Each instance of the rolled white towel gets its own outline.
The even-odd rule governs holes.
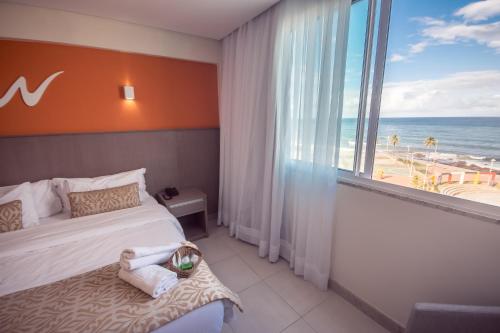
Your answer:
[[[151,265],[165,263],[169,259],[173,252],[163,252],[165,253],[153,254],[155,255],[146,256],[134,259],[124,259],[122,256],[120,259],[120,265],[122,269],[129,270],[133,270],[137,269]]]
[[[132,270],[154,264],[160,264],[165,263],[182,244],[177,242],[166,246],[148,247],[134,247],[126,249],[121,253],[120,259],[120,263],[121,267],[127,270]]]
[[[121,268],[118,274],[119,277],[130,284],[155,298],[160,296],[166,292],[178,282],[177,274],[163,267],[156,265],[151,265],[130,271]]]
[[[181,243],[177,242],[165,246],[145,247],[134,247],[128,248],[122,251],[121,257],[125,259],[134,259],[138,258],[157,254],[167,252],[173,253],[176,250],[181,246]]]

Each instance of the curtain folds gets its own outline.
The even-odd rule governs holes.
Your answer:
[[[223,44],[221,99],[221,154],[219,222],[229,226],[231,235],[259,246],[259,256],[267,256],[272,263],[281,256],[288,260],[295,272],[325,290],[327,286],[330,269],[339,138],[350,0],[311,1],[289,0],[280,3],[225,38]]]

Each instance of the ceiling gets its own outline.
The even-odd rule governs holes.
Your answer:
[[[280,0],[8,0],[7,2],[63,10],[150,26],[215,39],[221,39],[234,30],[270,7]]]

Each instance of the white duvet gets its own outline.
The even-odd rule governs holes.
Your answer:
[[[185,239],[184,235],[178,221],[163,207],[150,198],[144,202],[143,206],[118,211],[71,219],[53,220],[35,227],[7,233],[0,233],[0,296],[14,292],[50,283],[92,270],[118,261],[121,251],[126,248],[136,246],[158,246],[180,241]]]

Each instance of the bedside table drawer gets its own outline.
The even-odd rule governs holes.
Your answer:
[[[191,214],[205,210],[205,200],[201,198],[195,199],[187,201],[169,204],[166,205],[168,209],[175,217],[179,217]]]

